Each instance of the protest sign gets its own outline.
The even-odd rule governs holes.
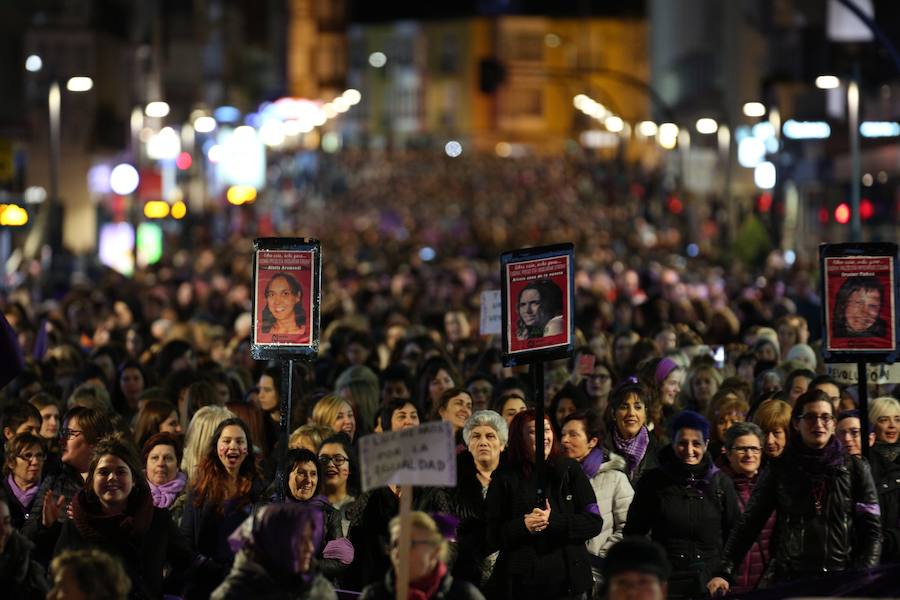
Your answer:
[[[455,444],[451,424],[444,422],[429,422],[416,427],[364,436],[359,442],[362,490],[367,491],[390,484],[399,485],[432,486],[456,486],[456,465]]]
[[[481,335],[493,335],[500,334],[502,330],[502,298],[500,290],[483,291],[481,295],[480,332]]]

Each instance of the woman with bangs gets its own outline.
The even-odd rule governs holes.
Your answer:
[[[651,435],[648,426],[648,414],[647,401],[651,392],[635,377],[629,377],[621,382],[612,393],[606,416],[607,431],[611,432],[604,441],[606,448],[611,452],[623,457],[626,462],[626,472],[634,486],[643,473],[658,466],[657,454],[661,446],[656,435]]]
[[[759,426],[763,433],[763,445],[764,459],[769,460],[777,458],[782,454],[788,445],[791,419],[791,405],[781,400],[771,399],[761,403],[754,414],[752,422]]]
[[[509,430],[509,461],[493,473],[486,497],[487,552],[500,551],[487,588],[487,597],[516,599],[575,598],[591,592],[592,578],[588,553],[585,542],[599,534],[603,524],[593,489],[577,461],[561,455],[549,418],[545,417],[543,427],[545,461],[540,472],[535,471],[535,411],[527,410],[515,416]]]
[[[214,432],[205,454],[199,464],[185,503],[181,529],[195,550],[203,559],[203,566],[188,580],[184,595],[184,599],[205,598],[224,580],[235,557],[227,538],[252,512],[254,504],[260,500],[262,491],[253,443],[248,426],[240,418],[228,418],[219,423]]]

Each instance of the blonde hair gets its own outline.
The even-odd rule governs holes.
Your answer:
[[[450,553],[449,545],[433,519],[426,513],[419,511],[412,511],[410,514],[410,525],[426,535],[426,541],[434,547],[440,547],[439,557],[441,561],[445,563],[448,561]],[[394,537],[394,530],[400,528],[400,518],[399,515],[392,518],[389,524],[389,530],[393,539]],[[399,536],[399,530],[396,535]]]
[[[764,433],[768,433],[782,427],[786,435],[790,433],[791,405],[781,400],[771,399],[763,402],[759,405],[754,414],[752,421],[762,429]]]
[[[870,424],[874,424],[880,417],[890,414],[900,414],[900,401],[890,396],[884,396],[874,399],[869,406],[869,420]]]
[[[354,412],[355,418],[355,409],[352,404],[348,401],[333,395],[326,395],[319,400],[314,406],[310,422],[319,425],[326,427],[333,432],[333,425],[342,406],[346,403]]]
[[[200,408],[194,415],[189,424],[186,435],[184,451],[180,469],[187,474],[190,483],[194,482],[196,468],[202,460],[208,449],[213,434],[220,423],[226,419],[237,417],[234,413],[223,407],[215,405]]]
[[[305,438],[312,442],[315,448],[313,451],[317,452],[324,439],[334,434],[333,429],[329,426],[322,425],[315,423],[308,423],[298,428],[292,432],[289,438],[288,449],[305,448],[301,443],[301,439]]]

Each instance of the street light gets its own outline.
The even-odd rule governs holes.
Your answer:
[[[67,90],[71,92],[82,92],[89,91],[93,86],[93,81],[90,77],[80,76],[70,77],[67,83]]]
[[[822,89],[834,89],[840,87],[840,82],[839,78],[833,75],[823,75],[816,77],[815,84],[817,88]]]

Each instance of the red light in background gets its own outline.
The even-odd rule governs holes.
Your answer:
[[[835,219],[838,223],[842,224],[846,224],[849,222],[851,214],[850,208],[847,203],[840,203],[835,210]]]
[[[186,152],[181,152],[176,160],[176,165],[178,169],[182,170],[186,170],[190,168],[192,164],[192,158],[190,154]]]
[[[683,212],[684,208],[683,204],[678,197],[674,196],[670,196],[668,200],[668,209],[671,213],[676,214],[680,214]]]
[[[874,204],[871,200],[867,198],[863,198],[860,203],[860,218],[863,220],[867,220],[873,217],[875,212]]]
[[[758,211],[762,213],[767,213],[771,208],[773,200],[772,194],[768,192],[765,192],[759,195],[757,202]]]
[[[818,219],[821,224],[826,224],[829,222],[830,216],[828,209],[825,206],[819,209],[818,215]]]

